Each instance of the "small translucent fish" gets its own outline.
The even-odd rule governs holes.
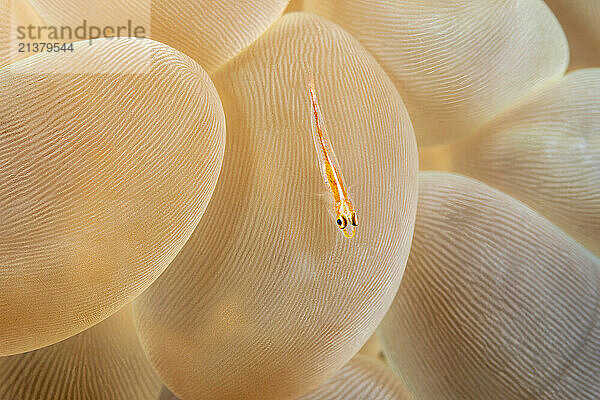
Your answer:
[[[337,225],[347,238],[352,238],[355,234],[355,229],[358,225],[357,215],[351,200],[347,192],[339,163],[336,157],[329,139],[325,130],[319,105],[317,101],[314,81],[311,79],[309,83],[309,88],[312,107],[312,130],[315,147],[317,153],[321,174],[324,181],[330,190],[333,197]]]

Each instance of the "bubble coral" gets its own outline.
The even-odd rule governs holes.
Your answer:
[[[67,338],[107,317],[135,298],[134,304],[87,331],[52,346],[0,360],[8,380],[10,367],[34,372],[18,387],[24,400],[52,387],[47,398],[134,398],[134,392],[161,399],[321,399],[361,397],[360,390],[379,387],[364,398],[473,399],[502,397],[520,399],[592,399],[600,390],[600,337],[598,332],[600,211],[600,69],[597,57],[598,13],[583,0],[567,3],[561,0],[506,0],[458,2],[400,0],[296,1],[235,2],[231,1],[113,2],[105,7],[91,1],[30,0],[43,21],[69,25],[85,16],[104,24],[124,15],[151,22],[150,40],[97,40],[69,56],[37,55],[0,68],[0,156],[0,216],[4,229],[0,242],[1,341],[2,354],[25,352]],[[323,189],[313,154],[306,76],[313,71],[327,126],[358,209],[361,227],[352,241],[340,235],[320,198]],[[96,373],[82,374],[71,355],[73,347],[91,355],[95,346],[109,346],[108,357],[92,356],[98,372],[116,360],[118,351],[157,371],[108,379],[100,389]],[[385,367],[356,354],[377,328],[388,362],[403,384]],[[28,366],[29,360],[58,360],[79,374],[50,374],[48,366]],[[129,352],[118,347],[130,341],[134,322],[140,339]],[[113,320],[128,327],[121,332],[104,333]],[[3,25],[11,14],[3,2]],[[21,19],[37,18],[22,12]]]
[[[407,257],[416,203],[417,154],[412,129],[401,99],[380,67],[350,35],[326,20],[306,14],[289,14],[280,19],[262,37],[214,75],[228,121],[227,148],[218,187],[200,225],[174,262],[146,293],[135,302],[136,319],[142,343],[152,363],[168,386],[182,398],[295,398],[306,388],[316,387],[324,375],[332,374],[357,352],[382,319],[397,289]],[[358,185],[354,199],[363,220],[357,240],[346,240],[338,231],[317,195],[322,187],[310,133],[301,134],[310,124],[310,107],[302,73],[306,66],[321,73],[315,77],[317,87],[322,87],[321,100],[346,176],[352,176]],[[332,80],[334,73],[358,77],[354,80]],[[345,93],[349,100],[342,103],[336,93]],[[185,376],[177,372],[182,367],[194,374]],[[240,365],[261,365],[261,369],[236,367]],[[306,36],[305,32],[318,32],[321,36]]]
[[[167,46],[147,40],[132,42],[127,39],[104,39],[92,46],[80,42],[73,53],[61,55],[45,53],[21,60],[0,70],[0,132],[0,214],[2,229],[0,247],[0,291],[2,298],[0,305],[0,354],[7,355],[31,350],[51,344],[82,331],[117,311],[147,287],[164,270],[186,241],[206,208],[219,173],[224,146],[224,117],[219,97],[207,74],[190,58]]]
[[[533,399],[560,398],[594,399],[600,382],[600,329],[598,325],[598,296],[600,292],[600,275],[598,259],[533,210],[516,200],[480,182],[459,175],[427,172],[420,175],[419,205],[416,226],[406,273],[396,299],[380,328],[382,344],[392,364],[406,379],[415,397],[425,399],[490,398]]]
[[[29,352],[0,358],[0,398],[5,399],[41,400],[60,399],[120,399],[145,400],[158,398],[162,388],[162,383],[148,362],[139,343],[132,317],[132,308],[129,304],[110,317],[91,328],[59,343]]]
[[[343,400],[347,399],[362,400],[412,400],[412,396],[396,375],[382,363],[364,355],[357,355],[324,384],[310,393],[298,398],[298,400]],[[164,388],[159,400],[180,400],[172,393]]]
[[[398,378],[386,367],[381,363],[365,356],[358,355],[341,369],[328,381],[313,392],[299,398],[299,400],[318,400],[322,399],[337,400],[349,399],[364,400],[412,400],[412,396]]]

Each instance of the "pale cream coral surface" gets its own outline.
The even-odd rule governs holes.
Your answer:
[[[132,308],[129,304],[112,316],[91,328],[62,342],[34,351],[0,358],[0,399],[42,400],[74,399],[101,399],[105,398],[139,400],[156,399],[162,388],[162,383],[148,362],[139,343],[132,317]]]
[[[599,289],[600,84],[597,66],[598,10],[585,1],[506,0],[445,2],[336,0],[254,1],[142,1],[6,0],[0,3],[0,267],[0,347],[2,354],[24,353],[0,359],[0,390],[19,399],[350,399],[593,399],[600,390]],[[103,39],[79,44],[73,54],[44,54],[18,61],[14,52],[13,23],[77,24],[83,17],[104,25],[130,18],[147,24],[150,39]],[[343,238],[329,214],[312,144],[307,80],[313,73],[326,125],[357,207],[360,224],[355,239]],[[377,329],[389,367],[356,354]],[[417,172],[417,150],[421,168],[455,173]]]
[[[94,0],[30,0],[34,7],[48,24],[78,26],[85,19],[89,25],[106,26],[117,26],[126,25],[129,21],[145,28],[146,37],[156,40],[182,51],[193,58],[209,73],[214,71],[255,40],[283,11],[287,3],[286,0],[241,1],[235,0],[147,0],[105,1],[101,3]]]
[[[425,172],[420,175],[419,204],[414,236],[406,272],[396,299],[380,328],[382,343],[392,365],[406,380],[415,397],[420,399],[491,398],[514,399],[595,399],[600,385],[600,330],[597,312],[600,299],[600,272],[598,259],[533,210],[516,200],[482,183],[459,175]]]
[[[2,156],[0,175],[0,214],[2,230],[0,245],[0,316],[0,355],[15,354],[51,344],[80,332],[114,313],[145,289],[169,264],[188,238],[208,204],[220,170],[224,147],[225,122],[220,100],[209,77],[192,59],[165,45],[148,40],[104,39],[91,46],[81,42],[71,54],[39,54],[0,69],[0,152]]]
[[[387,76],[355,39],[329,21],[307,14],[285,15],[256,42],[213,76],[224,106],[228,124],[227,148],[219,183],[203,221],[166,273],[134,304],[141,340],[151,360],[171,390],[183,398],[294,398],[317,385],[349,360],[376,329],[397,289],[408,254],[416,203],[417,153],[412,129],[402,101]],[[315,79],[330,132],[346,174],[356,183],[354,202],[360,210],[360,235],[351,241],[340,235],[318,194],[323,193],[311,136],[301,134],[310,123],[310,111],[304,79],[309,69],[320,72]],[[353,80],[333,80],[334,74],[357,77]],[[236,365],[263,365],[262,369],[240,368]],[[309,31],[320,31],[320,38],[305,36]],[[191,376],[178,373],[180,368],[195,372]],[[344,93],[350,101],[342,102],[337,93]]]
[[[408,0],[386,1],[353,0],[338,1],[304,0],[304,9],[318,13],[338,23],[356,37],[373,55],[392,79],[407,106],[420,146],[447,143],[474,132],[484,123],[529,92],[560,76],[565,70],[568,60],[568,48],[562,29],[549,9],[540,1],[495,0],[491,1],[463,1],[459,2]]]

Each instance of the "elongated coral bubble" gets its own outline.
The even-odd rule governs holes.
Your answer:
[[[156,399],[161,391],[162,384],[150,366],[140,346],[132,319],[131,305],[122,310],[95,326],[77,335],[59,343],[31,352],[0,358],[0,399],[35,400],[77,400],[82,399],[143,400]]]
[[[49,23],[74,27],[82,26],[85,19],[87,26],[95,26],[101,29],[112,27],[109,36],[135,35],[135,28],[139,27],[138,33],[147,37],[169,45],[183,52],[191,57],[210,73],[214,71],[250,44],[268,28],[284,10],[288,0],[123,0],[109,1],[83,0],[31,0],[38,11]],[[127,27],[127,30],[118,31],[118,27]]]
[[[147,40],[113,39],[78,43],[74,51],[66,54],[48,53],[31,57],[0,70],[0,263],[0,354],[7,355],[32,350],[69,337],[108,317],[146,288],[166,267],[181,248],[199,221],[215,186],[224,151],[224,114],[216,91],[207,74],[191,59],[165,45]]]
[[[600,256],[600,69],[577,70],[535,94],[491,123],[471,139],[456,143],[452,148],[454,169],[479,179],[523,201],[555,223],[596,254]]]
[[[346,1],[324,0],[304,0],[304,9],[324,16],[338,23],[360,41],[375,57],[392,79],[406,103],[420,145],[430,145],[450,142],[471,133],[530,91],[558,77],[565,71],[568,61],[568,47],[563,31],[554,16],[541,0],[522,1],[516,0],[473,1],[460,2],[409,0],[352,0]]]
[[[150,359],[163,381],[175,394],[185,399],[293,399],[324,383],[358,351],[379,324],[399,284],[409,249],[416,203],[417,153],[410,121],[398,93],[381,68],[359,43],[336,25],[310,14],[292,13],[283,17],[260,39],[215,74],[214,79],[225,108],[228,127],[228,141],[220,180],[203,220],[177,258],[155,284],[135,302],[135,311],[140,337]],[[311,108],[308,87],[311,70],[325,122],[358,213],[359,224],[355,238],[346,239],[329,213],[326,188],[320,175],[311,132]]]
[[[380,362],[365,356],[358,355],[340,370],[328,381],[323,385],[309,394],[298,399],[299,400],[346,400],[350,399],[357,400],[412,400],[412,397],[405,386],[393,372],[386,366]]]
[[[598,323],[598,305],[600,293],[600,261],[547,220],[522,203],[482,183],[462,176],[442,173],[421,173],[420,178],[419,202],[413,242],[406,272],[396,298],[378,332],[389,361],[403,377],[415,398],[426,400],[466,399],[596,399],[600,389],[600,327]]]

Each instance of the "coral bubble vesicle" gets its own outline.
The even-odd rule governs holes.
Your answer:
[[[157,400],[162,388],[162,384],[146,358],[138,339],[132,317],[132,306],[127,304],[123,309],[91,328],[59,343],[29,352],[0,358],[0,398],[8,400],[68,400],[91,399],[141,400]]]
[[[548,5],[556,16],[564,30],[569,43],[570,59],[569,69],[573,70],[588,67],[600,67],[600,2],[587,0],[544,0]]]
[[[42,53],[0,69],[0,347],[0,354],[5,355],[28,351],[65,339],[108,317],[150,285],[177,254],[199,221],[215,186],[222,160],[225,140],[224,113],[217,93],[207,74],[193,60],[168,46],[148,40],[132,39],[111,39],[76,43],[73,53]]]
[[[134,309],[141,342],[160,377],[177,396],[184,399],[295,399],[322,384],[349,360],[369,338],[385,314],[400,282],[409,250],[416,207],[417,179],[417,149],[410,121],[402,101],[391,81],[371,56],[355,39],[331,22],[310,14],[288,13],[253,44],[213,75],[226,113],[228,136],[223,167],[216,190],[202,221],[175,260],[151,288],[136,300]],[[348,239],[340,232],[329,212],[311,131],[309,75],[313,75],[327,129],[357,209],[360,227],[354,238]]]
[[[391,78],[402,96],[412,120],[419,145],[432,145],[448,143],[473,133],[485,123],[531,91],[560,76],[566,70],[569,54],[566,38],[557,20],[542,0],[521,1],[517,0],[468,1],[450,2],[443,0],[392,0],[304,0],[304,9],[324,16],[339,24],[361,42],[374,56]]]
[[[598,299],[600,291],[600,261],[549,221],[519,201],[480,182],[464,176],[428,171],[419,175],[419,202],[411,251],[400,289],[378,332],[387,358],[406,383],[415,398],[426,400],[485,399],[543,400],[550,399],[596,400],[600,391],[600,327],[598,323]]]
[[[391,369],[382,363],[369,357],[361,355],[357,355],[347,364],[342,368],[329,380],[324,384],[309,394],[302,397],[296,400],[412,400],[412,397],[398,376],[393,373]]]

